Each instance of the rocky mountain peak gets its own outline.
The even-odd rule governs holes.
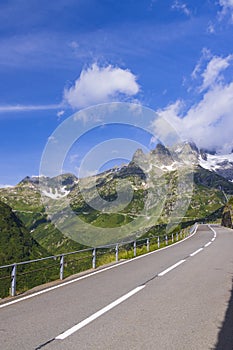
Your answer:
[[[200,150],[200,155],[202,159],[206,161],[207,159],[207,154],[205,150],[201,149]]]
[[[171,165],[174,161],[174,160],[169,149],[163,145],[159,143],[158,143],[155,149],[150,152],[150,159],[152,163],[159,166],[164,165],[166,166]]]
[[[158,143],[155,149],[151,151],[151,154],[155,154],[153,155],[157,154],[166,155],[170,156],[171,154],[168,148],[167,148],[163,145],[164,144]]]
[[[185,146],[186,144],[190,149],[191,147],[191,150],[195,153],[199,153],[199,150],[196,144],[192,141],[187,141],[189,142],[185,142]]]
[[[141,150],[143,149],[137,149],[132,158],[132,162],[137,163],[142,160],[144,160],[146,156],[145,155],[143,151]]]
[[[19,185],[25,184],[29,184],[27,183],[38,185],[39,183],[39,177],[35,176],[31,176],[30,178],[30,176],[26,176],[23,180],[20,181]]]
[[[65,174],[59,175],[53,178],[55,183],[59,183],[64,186],[71,186],[75,184],[78,180],[76,176],[70,173]]]

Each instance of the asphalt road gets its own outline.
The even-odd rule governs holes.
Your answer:
[[[166,349],[183,350],[233,349],[233,304],[232,287],[233,265],[233,230],[212,226],[217,235],[214,240],[214,231],[207,226],[201,225],[195,235],[183,242],[157,252],[116,265],[80,279],[64,284],[60,284],[58,288],[49,290],[40,294],[32,295],[26,299],[17,299],[16,303],[0,304],[0,350],[33,350],[37,349],[50,350],[87,350],[91,349],[112,350],[118,349],[137,350],[142,349],[161,350]]]

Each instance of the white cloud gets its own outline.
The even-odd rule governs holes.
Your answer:
[[[72,49],[76,49],[79,48],[79,45],[77,41],[73,41],[69,43],[69,45]]]
[[[227,57],[223,58],[216,56],[211,59],[202,75],[203,79],[203,83],[200,90],[204,90],[209,87],[218,82],[223,78],[220,74],[220,73],[230,66],[230,62],[233,58],[233,55],[228,55]]]
[[[199,61],[196,65],[192,73],[191,72],[191,77],[194,79],[196,79],[201,69],[201,61]]]
[[[178,10],[184,13],[185,15],[190,16],[191,14],[191,12],[187,5],[187,4],[184,3],[180,1],[176,0],[171,7],[174,10]]]
[[[228,15],[230,15],[230,17],[233,24],[233,0],[219,0],[219,4],[222,8],[221,12],[219,12],[220,19],[224,19],[222,18]]]
[[[48,142],[55,143],[56,143],[59,141],[52,135],[48,137]]]
[[[207,28],[207,33],[214,34],[215,32],[215,28],[213,24],[214,23],[209,23],[208,27]]]
[[[191,105],[188,109],[184,102],[179,100],[163,109],[157,110],[157,113],[160,118],[154,123],[155,131],[159,137],[168,140],[172,137],[171,130],[168,129],[162,121],[164,119],[174,127],[182,139],[194,141],[200,147],[208,149],[214,149],[220,152],[230,152],[233,148],[233,125],[232,120],[233,114],[233,81],[226,83],[218,78],[220,73],[230,65],[231,55],[225,58],[215,57],[211,59],[202,75],[203,81],[200,99],[198,103]]]
[[[20,112],[33,111],[48,110],[52,110],[60,108],[63,105],[61,104],[52,104],[50,105],[0,105],[0,113],[7,112]]]
[[[59,118],[63,116],[65,112],[64,110],[61,110],[57,112],[57,117]]]
[[[15,187],[12,185],[4,184],[0,184],[0,188],[4,188]]]
[[[202,53],[201,57],[197,63],[191,75],[192,78],[195,79],[197,78],[202,68],[203,62],[207,62],[206,61],[211,59],[213,57],[210,50],[206,48],[204,48],[202,49]]]
[[[80,156],[79,154],[73,154],[69,156],[69,160],[71,164],[77,162],[77,161]]]
[[[197,63],[191,75],[192,79],[200,79],[199,93],[203,91],[214,86],[214,85],[224,81],[224,77],[223,73],[230,65],[233,59],[233,55],[229,55],[225,57],[215,56],[212,55],[211,51],[206,48],[203,48],[201,57]]]
[[[135,96],[139,91],[139,86],[136,80],[136,76],[128,70],[124,70],[120,68],[109,65],[105,67],[100,67],[96,64],[94,64],[87,69],[82,70],[80,77],[76,80],[74,85],[70,88],[66,88],[64,91],[64,99],[74,108],[83,108],[95,104],[119,100],[121,95],[128,96]]]

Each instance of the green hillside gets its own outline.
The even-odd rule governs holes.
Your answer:
[[[49,255],[48,251],[39,245],[37,241],[32,237],[29,231],[18,217],[9,206],[1,202],[0,203],[0,266],[7,265],[17,262],[25,261],[42,258],[43,257]],[[17,286],[19,291],[22,291],[38,284],[43,283],[47,280],[47,273],[45,274],[40,270],[39,272],[32,274],[28,272],[38,267],[34,264],[28,264],[30,265],[18,266],[17,269]],[[9,291],[11,279],[11,274],[12,268],[6,268],[0,269],[0,298],[9,295]],[[45,264],[40,265],[44,266]]]
[[[81,249],[83,246],[63,235],[48,219],[43,205],[41,201],[41,196],[37,186],[37,184],[30,183],[27,179],[16,186],[12,188],[4,188],[0,189],[0,199],[12,207],[17,216],[22,222],[28,230],[36,242],[47,251],[47,255],[52,255]]]
[[[0,265],[8,264],[42,257],[43,256],[48,253],[45,249],[40,246],[32,237],[30,233],[19,218],[15,214],[10,207],[2,202],[0,202]]]

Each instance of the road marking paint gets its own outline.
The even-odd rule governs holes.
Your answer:
[[[211,239],[212,243],[215,239],[215,237]]]
[[[214,240],[217,236],[217,234],[215,230],[209,225],[208,226],[212,231],[214,234]]]
[[[203,250],[203,248],[201,248],[192,253],[190,255],[192,258],[194,256]]]
[[[115,307],[131,297],[135,294],[142,290],[145,286],[145,284],[134,289],[128,293],[113,302],[102,309],[98,311],[86,319],[82,321],[66,331],[62,333],[55,338],[57,340],[63,340],[87,325]]]
[[[207,247],[212,244],[212,242],[208,242],[207,245],[206,243],[204,247]]]
[[[168,268],[162,272],[157,275],[160,277],[164,276],[164,275],[180,265],[186,261],[187,260],[180,260],[180,261],[173,265]]]
[[[55,286],[47,288],[38,292],[19,298],[13,300],[3,304],[0,304],[0,309],[11,305],[25,300],[30,299],[37,296],[51,291],[68,285],[90,277],[97,274],[104,272],[108,270],[116,268],[122,265],[130,263],[136,260],[141,259],[147,256],[154,254],[182,243],[196,234],[198,226],[198,224],[194,231],[191,235],[177,242],[167,246],[159,249],[134,258],[129,260],[123,261],[114,265],[109,266],[93,272],[89,273],[66,282],[61,283]]]

